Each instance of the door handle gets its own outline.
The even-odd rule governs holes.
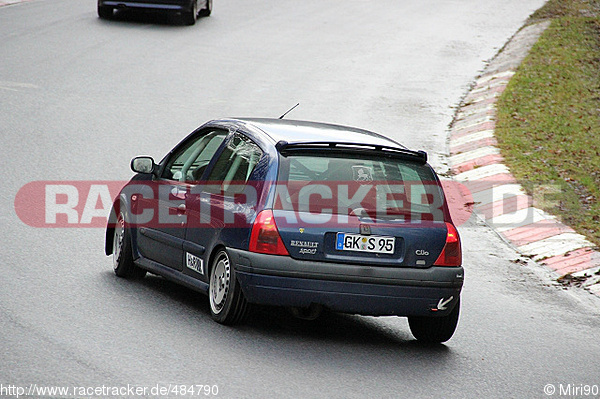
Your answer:
[[[184,204],[180,204],[177,208],[177,213],[178,215],[182,215],[185,214],[186,210],[186,205]]]
[[[180,188],[176,186],[171,189],[171,195],[176,198],[181,199],[185,199],[186,195],[186,190]]]

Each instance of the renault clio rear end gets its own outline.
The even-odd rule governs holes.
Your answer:
[[[335,136],[328,136],[325,127],[320,138],[286,137],[276,144],[278,156],[278,177],[270,200],[254,221],[248,250],[229,250],[245,298],[248,302],[292,307],[301,314],[314,315],[322,308],[355,314],[408,316],[413,335],[424,341],[443,342],[452,336],[457,325],[464,275],[459,234],[452,221],[439,179],[427,162],[426,153],[409,150],[382,136],[364,131],[360,142],[350,142]],[[262,128],[267,132],[275,126],[263,121]]]

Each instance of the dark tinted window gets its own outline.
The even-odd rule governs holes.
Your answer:
[[[441,210],[443,202],[443,194],[432,169],[427,165],[392,157],[378,157],[354,153],[330,155],[316,152],[314,153],[290,154],[282,158],[279,175],[277,208],[300,210],[318,209],[317,213],[325,211],[336,213],[348,213],[357,208],[372,215],[395,217],[394,215],[405,216],[413,214],[423,215],[428,214],[425,218],[429,220],[443,221]]]

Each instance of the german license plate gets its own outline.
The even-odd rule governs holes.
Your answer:
[[[336,249],[346,251],[355,251],[373,253],[393,254],[395,247],[395,237],[381,236],[370,236],[357,234],[337,233],[336,242]]]

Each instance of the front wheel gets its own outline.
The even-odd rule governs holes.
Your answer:
[[[412,333],[417,340],[427,343],[440,343],[448,341],[453,335],[456,329],[458,323],[460,308],[460,298],[454,308],[448,315],[441,317],[409,317],[408,319],[410,328]]]
[[[211,315],[214,320],[221,324],[230,325],[239,323],[243,321],[247,315],[249,306],[243,295],[243,293],[236,278],[234,265],[229,256],[226,250],[220,250],[214,258],[211,269],[209,285],[209,298]]]

